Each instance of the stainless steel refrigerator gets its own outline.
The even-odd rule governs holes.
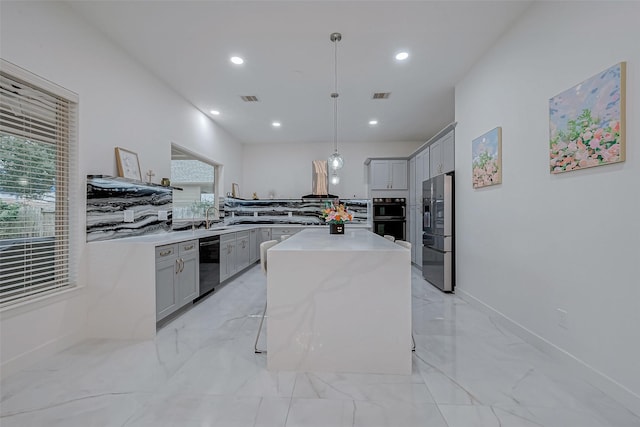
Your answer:
[[[454,174],[452,173],[440,175],[423,182],[423,258],[422,262],[423,276],[427,281],[445,292],[453,292],[455,285],[454,228]]]

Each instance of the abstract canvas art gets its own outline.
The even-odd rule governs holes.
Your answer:
[[[472,178],[473,188],[478,188],[498,184],[502,182],[501,147],[501,127],[497,127],[472,141]]]
[[[625,80],[626,62],[621,62],[609,68],[573,87],[549,99],[550,139],[550,173],[559,173],[625,161]]]

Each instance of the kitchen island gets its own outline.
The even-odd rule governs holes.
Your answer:
[[[411,374],[411,270],[410,251],[367,230],[351,229],[347,226],[344,235],[332,235],[325,229],[306,229],[269,249],[267,283],[267,369],[281,371],[348,372]]]

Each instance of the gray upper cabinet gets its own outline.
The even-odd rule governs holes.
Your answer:
[[[370,186],[372,190],[406,190],[408,182],[408,165],[407,160],[385,159],[380,159],[378,160],[371,160],[369,174],[370,172]]]
[[[434,143],[430,147],[430,176],[433,177],[445,173],[453,171],[456,168],[454,163],[455,159],[454,132],[450,132]]]

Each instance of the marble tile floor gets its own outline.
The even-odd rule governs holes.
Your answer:
[[[573,376],[545,355],[502,328],[489,317],[455,296],[442,293],[424,281],[418,269],[413,268],[413,327],[417,347],[413,359],[413,373],[409,376],[320,373],[270,372],[266,370],[266,356],[253,354],[253,343],[265,297],[265,278],[256,265],[160,329],[154,341],[136,342],[89,340],[72,347],[41,363],[7,378],[1,385],[0,404],[0,426],[89,427],[93,426],[302,427],[382,426],[397,427],[625,427],[640,426],[640,419],[584,380]]]

